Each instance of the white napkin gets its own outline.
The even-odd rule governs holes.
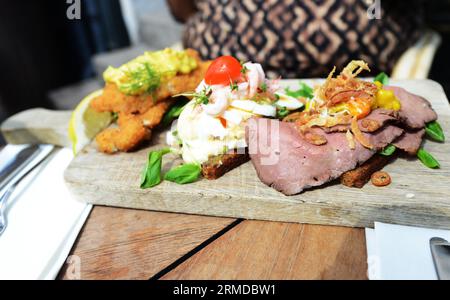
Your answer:
[[[8,227],[0,238],[0,279],[54,279],[57,275],[59,270],[64,263],[78,234],[90,212],[92,206],[77,201],[73,199],[64,183],[63,172],[74,156],[70,149],[62,149],[56,151],[23,180],[16,188],[8,203],[7,213],[8,221]],[[0,162],[4,162],[8,156],[21,150],[24,146],[14,146],[8,145],[0,154]]]
[[[369,279],[398,280],[435,280],[437,277],[432,258],[429,244],[429,240],[433,237],[440,237],[450,241],[450,231],[388,224],[375,222],[375,229],[366,229],[366,239],[368,259],[368,271]]]

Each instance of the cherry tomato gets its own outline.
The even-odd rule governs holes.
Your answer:
[[[348,102],[348,109],[351,115],[355,116],[359,119],[361,119],[367,116],[371,111],[371,105],[370,101],[366,100],[353,100]]]
[[[206,73],[205,80],[206,84],[213,85],[217,85],[222,84],[226,85],[236,81],[236,80],[240,79],[241,75],[242,66],[238,60],[231,56],[221,56],[213,61],[208,69]]]

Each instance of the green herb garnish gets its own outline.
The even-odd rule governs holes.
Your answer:
[[[418,150],[417,156],[419,159],[426,167],[434,169],[439,168],[440,168],[440,164],[439,163],[432,155],[422,148]]]
[[[161,175],[162,157],[167,154],[171,152],[169,148],[165,148],[160,150],[150,152],[148,158],[146,165],[142,172],[141,179],[140,187],[143,189],[151,188],[157,185],[161,182]]]
[[[301,97],[311,99],[314,97],[314,91],[311,87],[306,84],[302,82],[299,83],[300,87],[298,90],[290,90],[290,88],[286,88],[285,91],[286,95],[296,98],[300,98]]]
[[[180,166],[179,166],[172,169],[165,175],[164,179],[173,182],[180,184],[186,184],[191,183],[197,181],[200,176],[201,172],[201,168],[199,165],[195,164],[185,164]]]
[[[195,101],[197,105],[199,104],[203,104],[205,105],[209,103],[209,97],[211,94],[211,92],[206,90],[200,93],[195,96]]]
[[[267,85],[264,81],[264,83],[262,83],[260,87],[259,86],[260,90],[264,93],[267,92]]]
[[[289,116],[290,111],[285,107],[278,107],[277,112],[277,118],[280,119],[284,119],[288,114]]]
[[[193,93],[194,99],[197,105],[199,104],[203,104],[205,105],[209,103],[209,98],[212,93],[212,89],[210,87],[206,87],[199,93]]]
[[[205,104],[205,105],[209,103],[209,98],[212,93],[212,89],[209,87],[205,87],[202,92],[196,93],[187,93],[179,94],[172,97],[178,97],[182,96],[187,97],[192,97],[196,104],[197,105],[201,104]]]
[[[124,75],[128,81],[118,84],[118,89],[123,93],[129,95],[134,95],[142,93],[150,93],[155,90],[160,86],[160,75],[151,67],[149,63],[144,63],[132,69],[124,69]]]
[[[179,117],[185,106],[188,102],[187,100],[183,99],[178,101],[177,101],[164,116],[162,122],[163,126],[167,126],[173,122],[173,120]]]
[[[427,124],[426,125],[425,129],[428,136],[433,139],[439,142],[444,142],[445,140],[444,132],[443,132],[442,128],[438,122],[436,121],[434,121]]]
[[[384,85],[388,85],[389,83],[389,77],[386,73],[382,72],[376,76],[374,80],[374,82],[378,82],[377,81],[383,84]]]
[[[394,145],[390,144],[384,148],[380,153],[381,155],[386,156],[391,156],[396,151],[396,147]]]
[[[238,84],[236,83],[231,82],[230,85],[231,91],[238,91]]]
[[[241,66],[242,66],[241,70],[241,74],[246,75],[247,71],[248,73],[248,69],[245,65],[244,67],[245,62],[241,61],[240,62]]]

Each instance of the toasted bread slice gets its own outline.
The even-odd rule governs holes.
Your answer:
[[[210,180],[214,180],[219,178],[226,173],[250,160],[247,149],[238,149],[236,150],[232,150],[225,154],[213,157],[212,157],[206,162],[202,164],[202,171],[203,177]]]
[[[390,162],[391,157],[377,154],[365,163],[353,170],[344,173],[341,177],[341,183],[346,186],[351,187],[362,188],[370,179],[372,174],[380,170]]]

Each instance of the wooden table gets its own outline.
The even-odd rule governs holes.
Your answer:
[[[92,211],[70,254],[80,257],[81,279],[367,279],[367,262],[364,230],[351,228],[259,221],[241,220],[115,208],[96,206]],[[66,264],[60,272],[59,279],[71,279]]]
[[[367,279],[367,261],[364,230],[353,228],[232,219],[126,209],[95,206],[79,235],[70,255],[77,255],[80,259],[81,279]],[[58,277],[62,279],[72,279],[67,263],[62,268]]]
[[[69,255],[77,255],[80,259],[81,279],[367,279],[367,262],[364,229],[272,222],[242,220],[116,208],[96,206],[92,211]],[[62,268],[58,277],[62,279],[73,279],[66,263]]]

